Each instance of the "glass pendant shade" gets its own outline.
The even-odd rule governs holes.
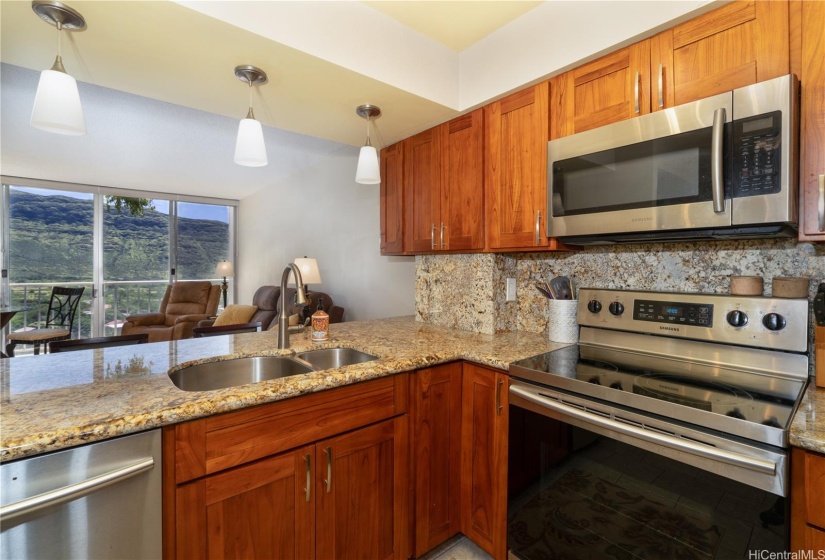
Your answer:
[[[261,122],[251,118],[245,118],[240,121],[238,132],[234,160],[235,163],[240,165],[254,167],[266,166],[268,162]]]
[[[42,71],[37,90],[30,123],[34,127],[49,132],[67,135],[86,135],[86,129],[85,122],[76,81],[73,77],[63,72],[49,69]]]
[[[360,151],[356,173],[356,182],[362,184],[377,184],[381,182],[378,155],[376,148],[372,146],[362,146]]]

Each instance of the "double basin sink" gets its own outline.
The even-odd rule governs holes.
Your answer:
[[[327,348],[300,353],[293,356],[272,356],[241,358],[205,363],[182,368],[168,375],[175,386],[184,391],[206,391],[226,388],[329,369],[376,360],[375,356],[349,348]]]

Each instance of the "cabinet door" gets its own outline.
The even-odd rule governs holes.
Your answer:
[[[550,119],[551,135],[554,139],[634,117],[650,112],[649,82],[650,60],[650,49],[648,41],[642,41],[579,67],[553,79],[552,84],[552,113]]]
[[[545,82],[484,106],[485,135],[485,198],[487,222],[487,247],[491,249],[517,249],[546,247],[548,243],[546,235],[546,179],[548,128],[549,83]]]
[[[651,69],[654,110],[681,104],[787,74],[790,68],[789,37],[789,14],[787,1],[735,1],[730,4],[681,24],[658,35],[651,39]]]
[[[412,423],[413,455],[415,462],[414,489],[415,533],[414,537],[415,557],[420,556],[448,539],[460,531],[460,490],[461,392],[462,366],[460,362],[446,365],[419,370],[412,378]]]
[[[405,415],[317,443],[316,452],[319,461],[316,472],[317,503],[316,536],[317,557],[329,560],[349,558],[390,559],[405,559],[410,556],[408,499],[409,477],[408,421]]]
[[[442,178],[440,222],[437,227],[439,249],[460,250],[469,250],[482,249],[484,244],[483,147],[483,111],[479,109],[450,121],[439,127],[442,138]]]
[[[381,254],[402,254],[404,249],[403,242],[404,200],[403,179],[404,163],[403,141],[381,150],[381,170],[380,203]]]
[[[417,252],[431,252],[438,249],[439,230],[441,170],[440,165],[441,152],[438,128],[433,128],[410,138],[405,141],[405,204],[406,208],[405,231],[405,246],[408,251]]]
[[[802,55],[801,132],[802,138],[800,156],[801,171],[800,176],[800,240],[825,241],[825,2],[802,2]]]
[[[501,373],[470,364],[465,364],[463,372],[462,401],[462,451],[461,456],[462,486],[461,490],[462,532],[495,558],[506,558],[506,510],[508,408],[508,386],[506,374]]]
[[[176,557],[183,558],[258,558],[303,559],[314,557],[314,538],[315,512],[313,491],[314,446],[308,446],[298,450],[262,460],[178,486],[176,493]]]

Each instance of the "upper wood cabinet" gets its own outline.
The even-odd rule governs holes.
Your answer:
[[[800,180],[800,240],[811,241],[825,241],[825,2],[811,2],[805,1],[794,5],[795,9],[801,9],[801,119]]]
[[[549,243],[546,234],[546,178],[549,105],[549,82],[544,82],[485,106],[485,139],[484,162],[485,167],[486,247],[492,250],[508,249],[547,248]]]
[[[650,47],[648,41],[642,41],[579,67],[551,80],[552,97],[550,118],[551,138],[557,138],[588,130],[650,112]]]
[[[383,255],[404,254],[404,192],[403,188],[404,160],[403,141],[381,149],[380,167],[382,180],[380,187],[380,227],[381,231],[380,250]]]
[[[650,75],[652,110],[660,110],[784,75],[789,73],[789,20],[788,1],[736,1],[667,30],[650,39]]]
[[[419,253],[452,250],[479,250],[483,248],[483,234],[484,228],[482,167],[483,115],[480,109],[405,140],[405,246],[407,251]]]
[[[484,248],[484,196],[483,173],[483,111],[479,109],[439,126],[442,154],[441,166],[442,174],[440,212],[438,228],[440,249],[455,251],[460,250],[479,250]]]
[[[422,252],[435,251],[438,247],[440,207],[441,173],[441,139],[437,128],[432,128],[405,140],[404,153],[405,226],[404,231],[406,250],[412,252]]]

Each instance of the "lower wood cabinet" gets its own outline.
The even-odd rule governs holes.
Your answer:
[[[411,556],[409,490],[408,373],[389,377],[164,428],[164,558],[224,558],[333,559],[344,558],[405,559]]]
[[[461,505],[461,531],[494,558],[501,559],[506,557],[507,474],[508,399],[508,376],[504,373],[472,364],[464,363],[462,390]]]
[[[825,455],[803,450],[799,448],[793,448],[791,458],[791,551],[797,552],[804,551],[814,551],[814,559],[817,552],[825,550]],[[806,557],[800,554],[799,558]]]

